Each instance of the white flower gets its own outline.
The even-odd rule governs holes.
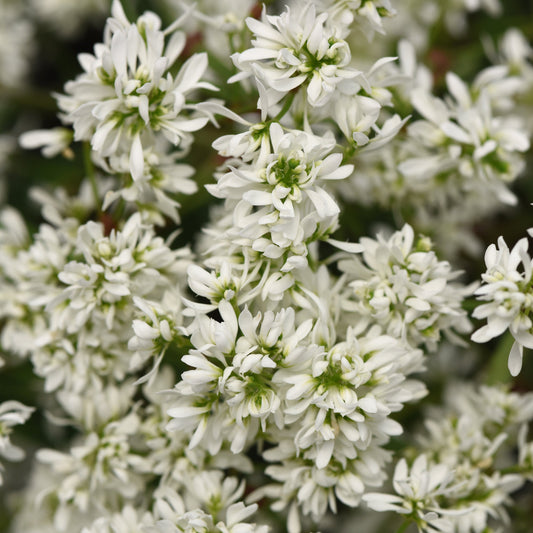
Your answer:
[[[133,501],[145,488],[143,475],[151,471],[151,465],[148,459],[134,449],[135,437],[139,428],[139,417],[134,411],[124,417],[100,427],[98,432],[92,432],[87,435],[67,453],[60,452],[50,449],[40,449],[37,455],[38,461],[50,465],[61,477],[61,481],[44,489],[39,498],[51,498],[56,501],[55,518],[58,530],[65,530],[60,525],[65,522],[72,511],[77,509],[85,513],[93,509],[106,507],[106,500],[120,495],[126,501]]]
[[[499,72],[503,75],[494,82],[489,77],[489,91],[496,93],[494,99],[503,94],[504,98],[499,98],[505,106],[500,106],[503,113],[512,109],[515,114],[522,114],[526,117],[530,114],[527,112],[528,104],[525,97],[533,84],[533,51],[525,35],[517,28],[509,28],[500,39],[497,47],[487,38],[483,42],[488,56],[495,66],[485,70]],[[531,132],[531,120],[526,118],[528,128]],[[483,70],[477,78],[483,77]]]
[[[143,533],[146,526],[153,525],[154,521],[152,515],[148,512],[139,511],[131,505],[126,505],[119,513],[115,513],[109,517],[102,517],[97,519],[89,526],[81,530],[81,533]]]
[[[228,114],[228,118],[232,119],[236,122],[248,126],[247,130],[241,133],[236,134],[224,135],[216,139],[213,143],[213,147],[224,157],[240,158],[245,162],[256,160],[264,161],[267,156],[272,153],[269,134],[269,121],[266,120],[266,110],[261,109],[262,118],[262,122],[256,123],[252,123],[245,121],[237,115]],[[264,93],[264,86],[259,82],[258,87],[260,94]]]
[[[260,427],[264,432],[271,421],[279,426],[283,424],[280,408],[282,403],[276,385],[272,380],[275,370],[286,358],[297,357],[309,350],[312,354],[318,347],[299,345],[309,332],[311,324],[308,320],[295,329],[295,315],[293,309],[283,310],[276,314],[270,311],[254,316],[246,308],[237,316],[231,304],[226,300],[221,300],[217,308],[223,320],[219,322],[200,314],[191,327],[191,342],[196,348],[181,359],[193,369],[183,372],[173,392],[172,406],[167,412],[172,419],[168,426],[169,430],[184,430],[192,433],[188,447],[193,448],[199,445],[208,449],[213,454],[217,452],[225,441],[230,442],[232,453],[238,453],[251,444]]]
[[[118,309],[134,295],[143,296],[158,289],[168,287],[172,278],[184,270],[185,264],[178,259],[186,250],[171,251],[165,244],[162,238],[155,237],[152,227],[144,228],[138,213],[129,218],[121,231],[112,230],[109,236],[105,236],[103,225],[90,221],[79,228],[76,244],[77,258],[64,266],[58,275],[58,279],[64,286],[64,290],[52,301],[48,304],[48,310],[54,311],[53,320],[54,327],[73,332],[85,324],[92,314],[103,317],[107,328],[111,329]]]
[[[348,330],[346,341],[338,343],[327,353],[322,352],[316,353],[309,351],[299,359],[287,358],[285,365],[289,367],[279,370],[274,379],[289,386],[285,393],[287,403],[284,412],[288,423],[298,420],[299,430],[295,437],[296,448],[303,450],[316,447],[316,464],[319,469],[324,467],[332,460],[343,461],[356,455],[354,448],[367,448],[374,435],[379,441],[388,439],[390,435],[401,433],[402,428],[388,417],[392,410],[398,410],[403,402],[408,401],[410,385],[404,384],[401,394],[398,387],[404,380],[403,372],[410,373],[417,370],[420,353],[414,352],[408,353],[400,342],[385,336],[355,338],[352,330]],[[415,386],[411,391],[413,398],[421,393],[423,387],[417,391]],[[403,360],[404,367],[395,367]]]
[[[257,294],[260,287],[255,287],[250,291],[253,280],[257,282],[257,273],[261,266],[259,261],[250,272],[250,261],[248,257],[245,257],[244,264],[230,262],[225,258],[218,268],[210,272],[205,270],[197,264],[192,264],[187,268],[189,286],[194,293],[209,300],[210,304],[200,304],[200,306],[195,305],[194,302],[188,302],[191,307],[199,310],[206,311],[216,308],[216,305],[223,299],[229,301],[235,301],[238,305],[242,305]]]
[[[313,0],[320,8],[329,14],[328,24],[346,27],[346,33],[355,28],[360,29],[370,41],[375,32],[385,34],[385,30],[382,19],[388,17],[394,16],[396,13],[391,4],[390,0]]]
[[[504,34],[500,43],[500,51],[503,61],[508,64],[511,70],[531,74],[531,60],[533,53],[532,49],[523,33],[517,28],[509,28]]]
[[[69,146],[72,140],[72,131],[65,128],[54,128],[49,130],[34,130],[26,132],[20,136],[19,141],[20,145],[24,148],[29,149],[42,147],[41,154],[46,157],[53,157],[61,153],[66,156],[73,157],[73,153],[69,150]]]
[[[139,318],[134,319],[132,325],[134,335],[129,339],[128,348],[134,352],[129,363],[130,369],[137,369],[150,357],[158,357],[151,372],[156,372],[158,365],[168,346],[179,341],[185,336],[186,331],[182,324],[183,318],[180,292],[174,289],[169,289],[164,292],[160,302],[156,302],[144,299],[137,296],[133,296],[133,302],[140,312]]]
[[[74,196],[62,187],[56,187],[52,191],[37,187],[30,190],[30,196],[41,208],[41,214],[45,221],[50,224],[62,235],[62,239],[70,243],[75,241],[76,233],[81,223],[90,219],[91,215],[97,207],[98,200],[95,196],[93,187],[89,179],[84,179],[81,183],[76,195]],[[103,194],[110,187],[110,180],[97,177],[96,182],[98,190]]]
[[[507,188],[505,184],[514,180],[522,171],[524,164],[523,159],[519,154],[529,149],[529,138],[524,134],[522,120],[517,116],[494,117],[488,90],[481,90],[475,101],[471,96],[468,87],[454,74],[448,72],[447,79],[448,89],[453,98],[443,101],[430,95],[425,89],[419,88],[412,92],[412,104],[425,119],[414,122],[408,128],[409,136],[428,149],[430,153],[417,157],[409,158],[400,164],[399,169],[406,176],[416,178],[426,173],[447,175],[457,173],[462,177],[461,186],[465,191],[474,190],[477,182],[493,189],[503,203],[516,203],[515,197]]]
[[[472,335],[472,339],[477,342],[486,342],[495,337],[500,335],[508,329],[515,340],[510,352],[508,364],[511,373],[514,377],[520,372],[522,365],[523,347],[533,348],[533,325],[530,315],[533,305],[533,295],[531,289],[531,283],[533,267],[533,261],[527,252],[528,244],[527,238],[520,239],[510,251],[504,240],[501,236],[498,240],[498,248],[493,244],[488,247],[485,256],[487,271],[482,275],[483,285],[474,292],[479,300],[489,302],[478,306],[473,313],[474,318],[487,318],[487,324],[479,329]]]
[[[434,350],[442,333],[455,342],[462,343],[456,333],[468,333],[472,328],[462,305],[463,298],[473,290],[452,281],[461,273],[452,271],[449,262],[439,260],[431,249],[431,241],[422,237],[415,241],[414,230],[406,224],[401,231],[397,231],[388,240],[379,234],[377,240],[366,238],[359,240],[365,249],[361,259],[355,255],[339,261],[339,267],[347,276],[347,287],[343,295],[341,306],[347,311],[354,312],[359,322],[357,329],[362,330],[374,324],[380,325],[385,333],[404,340],[415,346],[425,345],[429,350]]]
[[[19,251],[25,249],[29,246],[30,240],[27,227],[20,213],[10,206],[5,206],[0,212],[0,244],[2,251],[0,258],[0,263],[3,269],[9,264],[9,257],[14,258]]]
[[[285,94],[304,84],[310,106],[321,106],[326,103],[339,85],[346,80],[356,77],[360,72],[349,67],[350,59],[350,49],[345,41],[337,37],[336,32],[325,25],[328,16],[325,12],[317,15],[314,4],[308,3],[302,7],[296,3],[279,16],[268,16],[264,10],[260,21],[250,18],[245,21],[255,37],[252,43],[254,47],[232,56],[234,63],[244,72],[233,77],[235,81],[253,74],[268,87],[281,94]]]
[[[176,199],[176,194],[194,194],[197,190],[197,184],[190,178],[195,174],[192,166],[177,161],[183,156],[183,152],[175,151],[169,152],[171,145],[167,139],[160,137],[156,137],[151,145],[143,147],[142,157],[143,161],[143,171],[133,177],[130,173],[130,156],[126,153],[111,154],[107,159],[93,152],[93,158],[98,166],[110,173],[119,177],[121,187],[107,192],[105,196],[102,208],[106,209],[119,198],[136,204],[137,209],[142,213],[145,220],[152,220],[162,226],[165,222],[163,215],[170,217],[174,222],[179,222],[179,203]]]
[[[453,489],[440,499],[441,506],[446,510],[446,518],[454,523],[454,531],[469,532],[481,532],[486,528],[491,517],[496,517],[504,523],[508,521],[506,507],[512,503],[509,496],[524,484],[523,472],[512,473],[506,472],[506,466],[514,455],[515,437],[519,426],[533,417],[533,398],[531,393],[523,395],[510,392],[504,386],[474,386],[470,383],[452,383],[445,392],[445,404],[443,408],[432,409],[425,421],[426,432],[417,438],[421,450],[436,464],[445,465],[453,475]]]
[[[366,486],[379,486],[385,478],[384,467],[389,455],[381,447],[391,436],[402,433],[402,426],[391,418],[391,412],[400,410],[405,402],[419,398],[425,394],[424,385],[406,379],[406,374],[421,370],[422,352],[408,349],[398,340],[381,335],[356,338],[352,330],[348,330],[345,341],[337,343],[327,352],[318,345],[314,351],[311,346],[301,353],[288,355],[274,377],[284,398],[283,412],[285,421],[284,427],[271,429],[271,440],[279,444],[263,453],[266,460],[277,463],[267,468],[267,474],[282,484],[258,490],[258,495],[266,494],[276,499],[276,508],[280,509],[291,501],[295,502],[304,514],[311,514],[314,520],[319,520],[329,506],[334,512],[336,508],[335,497],[353,508],[358,505]]]
[[[65,89],[68,95],[58,95],[58,102],[64,122],[73,126],[75,140],[90,140],[93,150],[103,158],[125,154],[129,156],[129,167],[133,180],[142,179],[145,171],[143,148],[152,144],[160,133],[172,144],[186,149],[192,140],[191,132],[202,128],[210,118],[198,112],[196,105],[187,101],[190,94],[199,88],[215,90],[214,85],[201,80],[207,68],[207,54],[192,55],[183,65],[175,77],[169,72],[185,46],[185,34],[174,29],[184,21],[179,20],[170,28],[165,31],[160,30],[161,21],[158,16],[151,12],[144,13],[135,24],[128,23],[119,1],[115,0],[112,9],[113,17],[107,21],[104,44],[95,45],[95,55],[81,54],[79,60],[85,72],[75,80],[67,83]],[[165,39],[168,33],[173,33],[166,44]]]
[[[0,256],[1,288],[3,305],[0,311],[0,315],[7,320],[2,330],[2,347],[20,356],[26,357],[35,353],[35,343],[37,338],[44,334],[49,334],[48,325],[43,313],[43,308],[46,303],[58,295],[57,272],[62,269],[68,256],[73,250],[71,238],[63,232],[46,224],[41,225],[38,232],[33,236],[34,240],[33,245],[29,241],[27,231],[21,218],[14,210],[7,209],[3,212],[1,221],[5,226],[0,232],[0,244],[2,252]]]
[[[299,457],[291,437],[278,438],[279,445],[264,452],[265,460],[279,463],[267,467],[266,473],[277,482],[260,488],[252,495],[253,499],[259,499],[266,495],[275,499],[272,509],[279,511],[290,505],[288,520],[288,531],[300,533],[299,508],[304,515],[310,515],[315,522],[319,522],[329,508],[334,512],[338,511],[336,497],[345,504],[351,507],[358,507],[366,486],[379,487],[386,478],[384,466],[389,459],[389,453],[378,446],[371,446],[360,451],[356,457],[342,462],[335,461],[324,468],[318,469],[308,457]]]
[[[217,470],[204,470],[193,475],[189,483],[185,484],[183,498],[187,508],[191,509],[198,508],[203,508],[212,515],[215,521],[224,518],[230,506],[231,506],[243,497],[245,486],[244,479],[241,483],[236,477],[224,477],[223,471]]]
[[[153,527],[148,527],[143,530],[147,533],[203,533],[207,531],[215,533],[268,533],[269,529],[267,526],[252,524],[243,521],[255,512],[257,508],[257,503],[246,507],[242,502],[238,502],[229,507],[225,521],[215,522],[212,516],[199,509],[187,512],[173,521],[167,520],[161,520]]]
[[[250,246],[268,257],[277,259],[290,250],[296,255],[307,255],[306,239],[321,238],[322,232],[329,233],[339,212],[339,206],[323,186],[330,180],[341,180],[350,175],[353,169],[352,165],[342,165],[342,154],[330,153],[334,146],[333,140],[298,131],[284,132],[280,125],[274,121],[268,129],[273,152],[251,163],[243,163],[220,177],[217,184],[207,187],[214,196],[232,201],[234,212],[235,239],[242,238],[250,239]],[[290,263],[286,263],[281,271],[293,269]]]
[[[453,485],[453,473],[446,465],[429,462],[426,455],[422,454],[417,457],[409,470],[406,460],[402,458],[398,462],[394,471],[393,484],[396,494],[392,495],[379,493],[367,493],[363,495],[363,499],[371,509],[379,512],[388,511],[394,511],[402,515],[406,515],[416,523],[420,531],[440,531],[450,533],[454,531],[452,522],[442,516],[447,514],[439,505],[438,498],[453,492],[455,489]],[[464,514],[468,513],[468,509],[463,510]]]

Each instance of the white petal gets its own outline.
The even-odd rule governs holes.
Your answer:
[[[325,468],[329,463],[332,456],[335,442],[332,438],[332,440],[328,441],[321,445],[317,455],[316,461],[316,465],[318,469]]]
[[[472,139],[470,135],[463,129],[456,124],[450,121],[446,121],[446,122],[440,125],[443,132],[449,137],[461,143],[472,144]]]
[[[340,210],[338,206],[333,199],[327,192],[320,188],[316,186],[316,190],[308,189],[307,193],[310,199],[314,205],[317,211],[318,215],[322,218],[326,218],[332,216],[334,216],[340,212]]]
[[[508,360],[508,367],[510,372],[512,376],[517,376],[520,372],[522,367],[523,351],[523,347],[519,343],[515,341],[510,352]]]
[[[136,134],[133,140],[131,149],[130,154],[130,161],[129,159],[130,170],[133,180],[136,181],[140,180],[143,176],[144,172],[144,157],[143,150],[140,138],[140,134]]]

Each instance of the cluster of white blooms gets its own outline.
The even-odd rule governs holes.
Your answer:
[[[433,207],[445,208],[451,203],[461,201],[462,196],[474,196],[487,189],[501,201],[514,204],[516,200],[507,187],[523,170],[524,160],[521,154],[529,149],[529,141],[522,118],[517,115],[496,115],[497,105],[512,105],[510,99],[519,91],[521,81],[508,75],[507,69],[492,67],[482,72],[470,88],[452,72],[446,78],[449,94],[444,100],[431,95],[426,86],[415,87],[411,93],[411,104],[423,119],[412,122],[407,129],[407,136],[390,146],[383,161],[371,154],[367,157],[368,173],[373,177],[381,171],[383,175],[368,194],[376,195],[378,201],[387,205],[400,199],[406,203],[421,204],[427,209]],[[361,177],[357,181],[366,187]],[[378,190],[386,184],[386,190]]]
[[[531,261],[523,238],[510,252],[503,239],[488,248],[483,283],[465,285],[451,262],[459,248],[476,249],[469,230],[483,216],[517,200],[510,188],[524,168],[531,126],[521,116],[533,84],[532,50],[518,31],[506,32],[497,51],[485,45],[494,64],[467,82],[447,71],[439,88],[436,74],[418,60],[424,40],[408,33],[423,21],[448,25],[482,8],[495,16],[501,7],[497,0],[395,3],[389,0],[292,0],[276,7],[243,0],[162,1],[164,16],[148,10],[130,22],[119,0],[113,0],[101,43],[78,58],[83,71],[56,96],[62,127],[29,131],[19,137],[20,146],[82,162],[79,190],[31,191],[45,219],[34,230],[13,207],[0,209],[0,342],[3,370],[31,372],[48,444],[36,450],[28,485],[16,498],[11,533],[243,533],[341,531],[331,517],[364,507],[400,514],[400,532],[413,524],[422,532],[485,533],[507,520],[513,492],[533,478],[533,443],[528,440],[528,424],[533,420],[533,397],[504,387],[459,385],[449,390],[444,406],[428,412],[425,434],[414,443],[409,436],[422,407],[415,405],[432,392],[425,368],[445,348],[466,359],[472,326],[466,303],[473,295],[483,302],[470,315],[488,322],[471,337],[483,343],[509,330],[515,341],[508,363],[513,376],[520,371],[523,347],[533,347]],[[107,2],[94,0],[69,4],[50,0],[36,3],[37,16],[57,23],[59,11],[71,22],[59,33],[75,32],[88,13],[97,13]],[[13,425],[26,422],[33,409],[15,400],[0,403],[0,456],[16,461],[24,454],[8,439]],[[393,212],[395,220],[376,228],[364,207],[376,204]],[[209,182],[184,211],[181,230],[179,194],[193,194]],[[407,16],[414,22],[388,32]],[[398,49],[397,59],[382,51]],[[222,129],[217,139],[210,125]]]
[[[458,276],[447,262],[438,262],[428,240],[420,239],[418,250],[413,231],[408,225],[388,243],[362,239],[358,245],[329,241],[343,251],[338,264],[343,276],[335,278],[318,260],[315,241],[329,236],[317,230],[322,215],[336,216],[339,209],[331,194],[317,185],[320,179],[344,178],[353,170],[340,166],[341,154],[328,154],[331,148],[326,135],[319,137],[301,130],[284,132],[284,126],[273,120],[268,127],[263,123],[241,134],[223,137],[215,143],[230,159],[227,173],[219,174],[217,183],[208,190],[226,201],[222,218],[216,220],[204,244],[206,269],[193,264],[188,268],[190,289],[201,299],[187,301],[186,314],[195,317],[188,328],[193,349],[181,359],[188,366],[169,395],[169,430],[188,435],[189,449],[203,449],[213,456],[226,447],[236,454],[251,451],[259,439],[272,444],[262,453],[265,460],[272,463],[265,471],[275,482],[255,492],[253,498],[269,497],[277,511],[289,507],[289,530],[300,531],[298,514],[309,515],[318,522],[329,508],[336,510],[336,499],[351,507],[357,507],[367,487],[383,484],[390,455],[384,446],[403,429],[391,416],[405,405],[426,395],[423,384],[407,377],[424,369],[424,354],[416,346],[438,344],[441,330],[452,339],[470,331],[470,324],[460,302],[472,290],[452,281]],[[359,316],[353,302],[353,284],[366,282],[368,273],[369,291],[382,289],[399,304],[380,322],[379,312]],[[163,306],[135,325],[136,341],[157,351],[161,338],[172,339],[171,320],[161,327],[169,314]],[[370,266],[356,269],[361,251]],[[297,211],[306,200],[308,204],[302,222]],[[311,225],[307,239],[297,236]],[[369,268],[376,268],[375,281]]]
[[[242,79],[244,75],[253,75],[274,93],[270,98],[278,100],[290,91],[302,85],[306,88],[305,95],[310,105],[315,107],[324,105],[335,91],[338,85],[342,86],[345,81],[355,78],[360,73],[349,66],[351,57],[349,47],[334,28],[326,25],[328,13],[317,14],[313,4],[307,2],[301,10],[287,7],[285,12],[278,16],[270,16],[263,11],[262,20],[247,19],[248,26],[256,38],[252,42],[254,47],[233,56],[234,63],[244,72],[233,79]]]
[[[277,483],[259,490],[259,494],[265,493],[276,500],[273,508],[279,510],[291,503],[294,522],[296,506],[316,521],[320,520],[329,506],[334,512],[337,508],[336,499],[351,507],[357,506],[367,487],[379,486],[385,479],[384,467],[390,456],[383,446],[392,436],[401,434],[403,428],[390,415],[402,408],[404,403],[418,399],[426,395],[422,383],[405,378],[409,372],[423,370],[422,353],[405,348],[398,340],[382,335],[355,337],[353,331],[348,330],[346,340],[337,343],[325,353],[306,353],[305,359],[287,365],[273,378],[282,384],[285,391],[285,426],[273,432],[277,445],[264,453],[265,459],[274,464],[265,470]],[[297,523],[289,523],[290,531],[298,531]]]
[[[64,218],[48,203],[47,208],[50,224],[43,224],[30,243],[24,224],[14,211],[4,211],[1,245],[4,252],[1,267],[2,272],[3,316],[7,320],[2,332],[2,346],[32,360],[36,374],[44,378],[46,390],[70,390],[88,397],[105,383],[123,380],[126,374],[139,369],[147,357],[135,357],[123,349],[131,336],[131,325],[136,313],[132,299],[146,297],[163,298],[167,291],[179,299],[180,288],[184,285],[187,265],[191,258],[187,249],[171,250],[161,237],[156,236],[152,228],[143,226],[139,213],[132,215],[121,229],[106,229],[103,224],[91,221],[81,224],[75,217]]]
[[[457,333],[464,334],[471,330],[470,322],[462,306],[463,299],[472,292],[472,288],[453,282],[461,273],[452,271],[448,261],[439,261],[431,247],[431,241],[425,237],[415,238],[413,230],[408,224],[403,229],[395,233],[387,240],[380,234],[377,240],[366,238],[360,239],[363,248],[362,256],[356,255],[341,258],[338,262],[338,267],[345,275],[346,288],[341,293],[341,308],[346,311],[345,320],[356,325],[359,332],[378,325],[383,332],[402,340],[415,347],[423,345],[430,350],[435,350],[443,334],[450,340],[461,343]]]
[[[378,150],[360,152],[355,160],[357,171],[340,189],[351,201],[368,205],[378,204],[406,216],[418,227],[432,235],[440,247],[454,252],[458,249],[480,252],[473,244],[477,239],[469,229],[475,221],[496,211],[501,204],[515,205],[518,200],[509,188],[525,167],[524,152],[528,151],[530,126],[522,103],[531,87],[531,52],[522,35],[517,30],[508,32],[501,41],[498,52],[487,44],[488,52],[494,64],[481,71],[472,82],[466,83],[452,72],[445,73],[446,89],[444,96],[436,97],[431,74],[425,66],[417,64],[417,54],[409,41],[403,39],[398,46],[399,65],[386,64],[381,73],[396,78],[391,102],[405,117],[409,112],[414,116],[406,128]],[[456,241],[450,242],[450,233]]]
[[[488,386],[476,387],[459,382],[447,390],[446,407],[432,412],[425,422],[426,434],[420,437],[418,454],[409,469],[405,458],[399,460],[394,471],[393,486],[395,494],[367,493],[363,498],[372,509],[379,511],[395,511],[416,524],[420,532],[451,531],[479,533],[487,530],[492,518],[508,521],[506,508],[511,502],[510,495],[523,485],[531,467],[525,458],[531,444],[526,442],[527,425],[533,419],[533,397],[531,393],[522,396],[511,392],[502,387]],[[513,448],[519,430],[521,434],[521,456],[517,461]]]
[[[475,293],[479,300],[486,302],[476,308],[473,314],[474,318],[487,319],[487,324],[476,331],[472,336],[473,341],[482,343],[500,335],[507,330],[513,335],[514,342],[509,355],[508,366],[513,377],[519,374],[522,367],[523,347],[533,348],[533,325],[531,313],[533,306],[533,284],[532,279],[533,261],[528,253],[528,238],[521,238],[510,251],[505,241],[501,236],[498,241],[498,246],[491,244],[485,254],[485,260],[487,271],[482,276],[483,284]],[[531,228],[528,233],[533,234]]]
[[[186,33],[181,29],[189,16],[188,11],[167,29],[161,30],[161,20],[155,13],[146,12],[134,24],[128,21],[120,3],[116,0],[112,7],[113,17],[108,19],[104,33],[105,41],[94,46],[94,54],[80,54],[79,61],[85,72],[65,85],[66,95],[56,95],[63,123],[72,126],[74,140],[90,142],[92,159],[104,172],[117,176],[118,184],[105,196],[104,209],[119,198],[137,204],[137,208],[161,223],[166,215],[177,221],[179,204],[175,198],[176,193],[191,194],[197,190],[196,183],[189,179],[195,173],[191,166],[180,162],[192,143],[192,133],[204,127],[211,117],[194,99],[199,90],[216,90],[215,86],[203,79],[207,66],[207,55],[203,53],[194,54],[181,64],[178,73],[174,75],[174,68],[186,45]],[[32,132],[20,139],[25,148],[44,146],[43,154],[52,156],[64,150],[66,134],[64,130],[56,129],[56,135],[46,132]]]
[[[341,166],[342,154],[330,154],[334,146],[334,141],[298,130],[285,132],[279,123],[275,122],[265,131],[254,131],[251,135],[262,137],[259,151],[248,156],[254,158],[249,162],[243,162],[218,178],[217,184],[208,189],[214,196],[227,199],[226,207],[233,210],[233,224],[225,237],[232,242],[248,240],[250,248],[272,259],[284,257],[283,272],[306,263],[307,245],[314,240],[327,237],[335,227],[340,208],[325,188],[328,181],[346,178],[354,170],[350,164]]]
[[[278,444],[264,451],[264,459],[275,464],[265,470],[277,483],[258,492],[256,498],[264,493],[275,500],[274,508],[281,509],[290,504],[293,509],[289,520],[291,531],[298,531],[297,507],[318,521],[329,506],[335,511],[335,497],[350,506],[357,506],[366,485],[375,486],[383,481],[385,465],[390,455],[382,447],[394,435],[401,433],[401,427],[389,415],[401,409],[404,403],[422,397],[426,391],[420,382],[405,379],[407,375],[423,369],[423,353],[406,346],[401,341],[374,331],[358,338],[350,327],[342,338],[312,342],[313,319],[307,318],[307,313],[294,313],[298,300],[294,298],[293,307],[253,315],[246,306],[238,312],[237,304],[241,292],[226,271],[226,282],[198,268],[190,267],[191,287],[197,287],[216,305],[222,321],[210,318],[201,312],[189,328],[194,349],[181,359],[191,368],[183,373],[174,390],[169,392],[171,422],[167,429],[188,435],[190,449],[202,448],[215,457],[226,445],[234,454],[249,450],[259,438]],[[205,305],[204,312],[213,308]],[[207,290],[208,282],[214,289]]]
[[[451,97],[447,102],[430,95],[422,89],[415,90],[412,95],[413,106],[424,118],[409,125],[409,136],[428,152],[422,156],[408,158],[400,164],[399,169],[408,179],[421,180],[424,176],[427,180],[438,175],[440,180],[445,180],[449,174],[461,176],[463,185],[453,189],[467,191],[479,189],[470,182],[481,182],[484,186],[494,189],[497,196],[504,202],[512,202],[512,198],[502,184],[513,181],[523,169],[523,160],[518,154],[529,149],[529,139],[523,132],[523,124],[518,117],[508,116],[493,116],[493,102],[499,102],[501,96],[497,90],[497,80],[477,81],[470,90],[456,75],[449,73],[446,78],[448,90]],[[471,95],[471,91],[478,95],[474,100]]]
[[[77,438],[68,452],[45,449],[38,450],[37,458],[47,469],[36,472],[37,478],[46,477],[49,483],[41,487],[42,481],[36,478],[36,494],[24,504],[37,511],[46,509],[46,523],[52,516],[54,531],[69,531],[74,528],[85,533],[128,531],[143,533],[165,531],[204,531],[206,526],[210,531],[254,531],[265,533],[265,526],[255,526],[244,521],[257,510],[257,505],[245,506],[241,500],[246,486],[237,477],[226,477],[220,468],[234,467],[237,471],[249,471],[249,465],[243,460],[240,465],[220,455],[208,464],[206,455],[186,452],[182,438],[169,439],[164,427],[168,420],[164,413],[162,404],[155,402],[147,408],[131,407],[131,393],[111,389],[95,398],[106,406],[97,413],[84,413],[72,405],[71,413],[86,429],[84,435]],[[22,517],[18,527],[25,530],[33,527],[31,519]]]

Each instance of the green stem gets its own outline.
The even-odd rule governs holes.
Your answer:
[[[83,144],[83,158],[85,170],[86,174],[90,181],[95,203],[96,209],[99,216],[101,213],[100,196],[99,198],[98,188],[96,180],[96,175],[94,165],[91,158],[91,144],[86,140]]]
[[[123,217],[126,209],[126,204],[125,199],[121,197],[118,202],[118,204],[116,208],[114,213],[114,217],[117,222],[121,220],[122,220]]]
[[[291,106],[295,96],[296,92],[290,92],[287,98],[286,98],[283,106],[279,113],[274,117],[273,121],[276,122],[280,120],[289,110]]]
[[[407,520],[405,520],[401,526],[399,528],[396,533],[403,533],[407,528],[410,525],[411,521]]]
[[[502,383],[508,383],[513,381],[508,369],[508,359],[510,351],[514,342],[514,339],[508,331],[499,341],[497,346],[487,366],[485,382],[489,385],[494,385]]]
[[[517,473],[520,474],[528,473],[529,468],[528,470],[527,468],[520,465],[514,465],[509,467],[503,468],[499,470],[500,475],[504,475]]]
[[[240,315],[240,311],[241,311],[237,303],[237,301],[236,297],[235,297],[230,300],[230,302],[237,318],[238,319]]]

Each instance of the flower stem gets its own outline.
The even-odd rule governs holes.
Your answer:
[[[83,143],[83,158],[85,170],[86,174],[90,181],[95,203],[96,209],[98,214],[101,215],[101,208],[100,201],[96,179],[96,175],[94,165],[91,158],[91,144],[87,141]]]
[[[279,113],[274,117],[273,121],[279,121],[289,110],[291,106],[295,96],[296,92],[295,93],[294,91],[289,93],[288,97],[286,98],[283,106]]]
[[[509,353],[515,340],[508,331],[500,340],[487,366],[486,373],[486,384],[493,385],[501,383],[509,383],[512,379],[508,369],[508,361]]]
[[[404,521],[397,531],[396,533],[404,533],[408,526],[410,525],[411,521],[409,520],[404,520]]]

